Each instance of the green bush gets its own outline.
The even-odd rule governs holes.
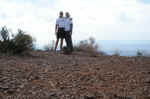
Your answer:
[[[80,51],[88,53],[92,56],[103,55],[105,55],[105,53],[101,51],[99,51],[99,47],[97,43],[96,45],[95,39],[92,37],[91,36],[88,40],[84,40],[79,42],[78,44],[74,46],[74,51]]]
[[[11,47],[13,44],[10,40],[9,38],[10,38],[9,34],[10,34],[6,26],[2,27],[2,29],[0,31],[0,51],[1,53],[5,53],[9,52]]]
[[[98,50],[98,46],[95,42],[95,39],[91,37],[87,40],[84,40],[79,42],[75,47],[74,45],[74,50],[77,51],[91,52],[97,52]]]
[[[121,51],[118,49],[117,48],[114,52],[113,56],[120,56]]]
[[[9,40],[9,34],[10,34],[6,26],[2,27],[2,28],[0,32],[0,37],[1,37],[0,41],[4,41],[2,42],[7,41]]]
[[[143,56],[143,52],[139,50],[138,50],[136,54],[136,56]]]
[[[0,43],[0,52],[3,53],[19,54],[21,54],[26,51],[26,52],[33,49],[33,41],[34,41],[32,37],[21,30],[19,29],[17,34],[14,36],[10,36],[10,32],[8,31],[7,27],[2,27],[1,31],[0,32],[0,38],[1,36]]]
[[[24,34],[25,33],[21,30],[18,30],[18,34],[11,40],[14,42],[15,47],[13,52],[17,54],[21,53],[25,51],[28,51],[33,49],[33,39],[30,35]]]

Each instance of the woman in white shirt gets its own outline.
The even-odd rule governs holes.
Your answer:
[[[59,41],[59,39],[61,39],[60,46],[60,50],[64,49],[62,48],[63,46],[63,40],[65,36],[65,21],[63,16],[63,12],[62,11],[59,13],[59,17],[56,21],[56,27],[55,28],[56,40],[57,38],[55,46],[55,51],[56,51]]]

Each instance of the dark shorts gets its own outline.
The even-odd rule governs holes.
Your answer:
[[[65,38],[65,33],[64,28],[58,28],[57,39],[61,38]]]

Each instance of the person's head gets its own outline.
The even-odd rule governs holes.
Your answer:
[[[59,16],[59,17],[63,17],[63,11],[60,11]]]
[[[65,15],[68,19],[70,16],[69,12],[66,12]]]

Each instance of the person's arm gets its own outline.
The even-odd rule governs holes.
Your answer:
[[[57,34],[58,30],[58,24],[56,24],[55,29],[55,34]]]
[[[56,20],[55,30],[55,34],[57,34],[58,30],[58,20]]]
[[[70,33],[71,31],[71,35],[72,35],[73,27],[73,23],[70,24],[71,29]]]

